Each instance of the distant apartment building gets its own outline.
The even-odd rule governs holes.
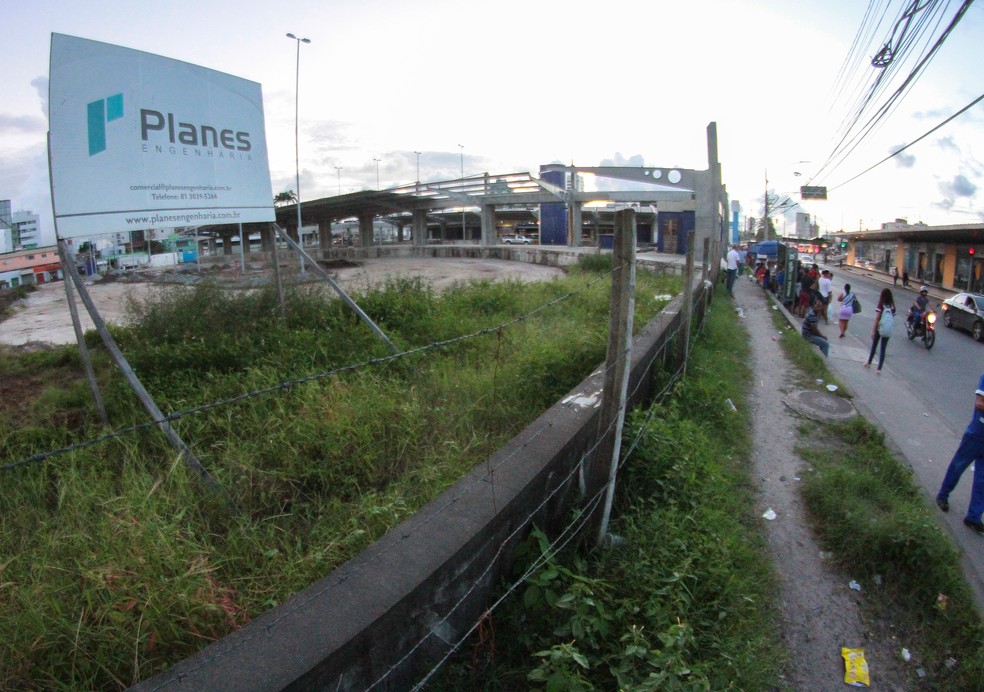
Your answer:
[[[40,217],[36,214],[26,211],[17,211],[12,214],[11,219],[11,232],[14,251],[24,249],[24,250],[35,249],[40,246]]]
[[[795,233],[796,239],[809,239],[817,237],[819,233],[819,228],[818,224],[811,223],[811,217],[808,213],[796,212]]]
[[[12,235],[12,223],[11,204],[10,200],[0,200],[0,254],[10,252],[14,250]]]

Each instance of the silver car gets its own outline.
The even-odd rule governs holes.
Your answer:
[[[943,313],[943,322],[948,328],[957,327],[968,331],[976,341],[984,341],[984,295],[969,293],[959,293],[945,300],[941,305]]]

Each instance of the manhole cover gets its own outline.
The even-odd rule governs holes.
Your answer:
[[[791,394],[784,399],[785,404],[800,414],[816,420],[835,422],[844,422],[856,415],[856,411],[851,403],[847,399],[825,391],[803,390]]]

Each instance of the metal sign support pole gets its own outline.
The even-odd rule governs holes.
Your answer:
[[[81,324],[72,288],[73,281],[67,268],[70,260],[64,241],[59,240],[57,245],[63,268],[65,290],[68,303],[81,358],[89,385],[101,422],[107,426],[109,422],[108,417],[95,376],[88,349],[85,343]]]
[[[277,232],[282,234],[286,242],[303,257],[307,259],[311,266],[331,287],[341,298],[373,331],[387,346],[395,354],[401,352],[371,319],[342,289],[319,264],[310,257],[287,233],[283,231],[276,225]]]
[[[144,407],[164,433],[172,447],[178,451],[184,461],[211,490],[222,490],[173,428],[135,374],[107,328],[96,307],[83,284],[73,263],[65,265],[94,324],[104,344],[110,353],[114,361]]]
[[[282,318],[285,316],[285,307],[283,287],[280,271],[278,247],[278,228],[275,224],[271,224],[273,230],[272,239],[272,259],[274,274],[274,279],[276,287],[278,299],[278,304]]]

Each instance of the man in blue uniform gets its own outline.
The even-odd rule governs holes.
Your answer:
[[[970,502],[964,520],[964,524],[978,533],[984,534],[984,524],[981,520],[984,513],[984,375],[981,375],[976,391],[975,406],[970,423],[966,429],[956,452],[950,463],[936,499],[937,506],[945,513],[949,508],[948,497],[956,486],[963,472],[974,462],[975,467]]]

